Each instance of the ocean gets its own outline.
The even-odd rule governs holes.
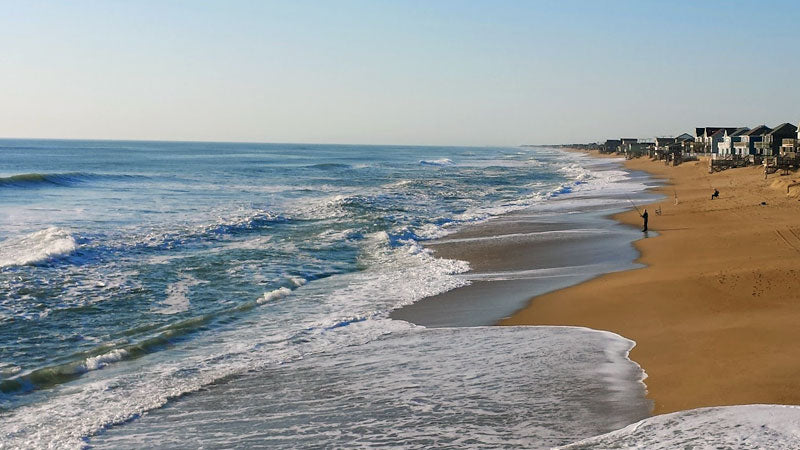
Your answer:
[[[649,180],[585,156],[547,148],[437,147],[96,141],[2,140],[0,152],[0,446],[19,447],[282,447],[548,447],[563,445],[621,428],[648,416],[641,368],[626,357],[634,343],[612,333],[569,327],[491,327],[491,322],[458,326],[428,327],[390,317],[398,308],[475,283],[467,261],[437,257],[430,247],[453,233],[519,212],[566,217],[584,205],[603,205],[603,211],[621,210],[628,195],[643,195]]]

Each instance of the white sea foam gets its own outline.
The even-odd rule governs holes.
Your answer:
[[[334,243],[346,240],[349,234],[353,233],[353,230],[350,229],[340,230],[327,229],[317,235],[319,241],[324,242],[330,242]]]
[[[584,181],[593,178],[596,172],[592,171],[589,169],[577,163],[571,163],[557,170],[568,176],[575,181]]]
[[[238,447],[265,446],[271,448],[322,447],[473,448],[547,448],[628,424],[647,415],[649,404],[644,398],[638,367],[624,357],[632,343],[613,334],[571,327],[491,327],[435,329],[408,326],[399,321],[371,320],[355,322],[319,336],[332,342],[326,353],[259,371],[177,402],[172,408],[156,411],[130,424],[112,428],[89,442],[95,448],[136,448],[153,441],[164,447]],[[344,335],[356,345],[342,347],[333,340]]]
[[[85,445],[84,437],[163,405],[170,399],[199,389],[227,376],[308,358],[313,355],[369,342],[382,336],[413,328],[410,324],[383,318],[391,309],[469,283],[451,275],[468,270],[468,263],[434,258],[429,251],[414,243],[395,247],[389,246],[389,237],[384,231],[366,236],[362,260],[365,270],[331,276],[305,285],[293,291],[285,287],[266,293],[260,302],[291,294],[303,296],[302,304],[315,306],[299,311],[277,302],[274,308],[263,308],[264,316],[255,313],[240,327],[197,336],[192,346],[164,350],[144,358],[130,360],[124,365],[107,365],[120,354],[105,355],[87,365],[106,368],[94,378],[82,380],[79,389],[61,385],[47,402],[16,408],[0,425],[0,433],[11,446],[34,447],[48,446],[69,447]]]
[[[285,297],[291,294],[292,290],[286,287],[283,287],[264,293],[265,294],[256,301],[260,304],[262,304]]]
[[[160,314],[175,314],[189,310],[190,305],[189,292],[192,286],[206,283],[188,274],[183,274],[179,281],[169,284],[166,289],[167,296],[163,302],[160,308],[153,311]]]
[[[800,407],[780,405],[741,405],[737,406],[702,408],[651,417],[609,433],[577,442],[562,448],[567,449],[623,449],[634,448],[659,449],[692,448],[782,449],[797,448],[800,441]]]
[[[580,199],[600,193],[604,195],[623,194],[634,192],[640,192],[646,188],[643,182],[632,179],[626,171],[620,168],[609,166],[607,162],[599,163],[584,155],[571,153],[562,153],[557,160],[550,163],[556,171],[566,176],[570,180],[554,188],[550,188],[546,185],[539,186],[539,181],[527,187],[534,189],[541,188],[527,195],[520,196],[515,199],[489,205],[479,205],[467,208],[465,212],[456,216],[456,220],[463,222],[483,221],[492,217],[526,209],[535,206],[538,211],[548,209],[565,209],[567,205],[564,201],[571,199]],[[620,203],[618,199],[609,203]],[[535,165],[541,163],[532,159]],[[556,197],[559,202],[552,202]]]
[[[32,264],[42,262],[52,258],[68,255],[76,250],[78,246],[74,238],[67,230],[57,227],[51,227],[20,237],[13,237],[0,242],[0,267]]]
[[[307,282],[307,280],[301,277],[292,277],[288,280],[297,287],[304,286]]]
[[[440,158],[442,159],[430,160],[420,160],[419,163],[420,165],[441,166],[452,165],[454,164],[452,160],[447,158]]]
[[[120,361],[128,355],[128,351],[121,349],[116,349],[108,353],[88,358],[84,362],[79,368],[80,371],[89,371],[101,369],[111,363]]]
[[[415,234],[422,239],[434,239],[441,238],[455,231],[452,227],[452,223],[449,223],[442,226],[434,224],[425,224],[421,226],[417,229]]]

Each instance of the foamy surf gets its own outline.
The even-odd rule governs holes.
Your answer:
[[[573,436],[587,436],[622,426],[647,415],[649,403],[643,398],[640,369],[625,357],[631,342],[610,333],[567,327],[487,327],[452,329],[412,328],[367,320],[320,332],[320,338],[347,332],[352,338],[383,330],[383,334],[347,347],[330,346],[324,353],[264,369],[238,379],[235,383],[222,383],[126,425],[114,427],[88,441],[95,448],[134,448],[156,441],[161,448],[265,446],[271,448],[379,446],[410,448],[546,448],[570,442]],[[192,425],[180,427],[170,425],[186,421]],[[544,411],[551,420],[541,420]]]
[[[52,227],[23,236],[10,238],[0,242],[0,267],[6,267],[18,265],[26,265],[44,262],[52,258],[60,257],[68,255],[76,250],[78,246],[74,238],[67,230],[57,227]]]
[[[560,448],[569,450],[602,448],[613,449],[645,448],[657,450],[663,449],[688,448],[784,449],[797,448],[800,437],[800,406],[776,405],[739,405],[735,406],[702,408],[651,417],[612,432],[583,440]]]

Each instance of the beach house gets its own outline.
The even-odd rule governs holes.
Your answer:
[[[718,145],[718,156],[721,158],[730,158],[734,153],[734,143],[740,141],[742,135],[750,130],[748,127],[741,127],[731,132],[725,130],[722,140]]]
[[[700,144],[694,146],[693,151],[707,153],[718,153],[718,145],[722,138],[725,131],[734,132],[738,127],[696,127],[695,138],[695,143]]]
[[[665,160],[675,162],[682,160],[681,154],[684,152],[684,143],[689,142],[694,142],[694,137],[686,133],[676,137],[657,137],[648,152],[651,158],[658,160]]]
[[[783,156],[793,158],[797,157],[798,151],[800,148],[800,124],[798,124],[796,134],[796,136],[785,138],[782,139],[780,150],[780,155]]]
[[[621,144],[621,140],[613,139],[607,139],[603,145],[600,151],[603,153],[613,153],[617,151]]]
[[[620,144],[618,148],[616,153],[620,154],[624,154],[628,151],[630,150],[632,144],[634,144],[638,142],[638,138],[621,138],[620,140]]]
[[[738,156],[745,156],[758,154],[755,147],[755,143],[762,141],[764,135],[773,130],[765,125],[760,125],[740,135],[740,139],[736,142],[733,143],[734,149],[734,154]]]
[[[656,137],[655,140],[655,144],[654,148],[658,151],[666,151],[670,145],[676,142],[676,137]]]
[[[624,150],[627,159],[642,157],[640,156],[648,155],[650,150],[656,145],[652,142],[643,140],[636,140],[636,142],[629,142],[626,146]]]
[[[665,155],[668,153],[670,146],[675,144],[676,138],[672,137],[656,137],[654,143],[649,152],[650,157],[658,159],[664,159]]]
[[[684,133],[676,137],[676,141],[673,145],[676,153],[680,153],[687,154],[691,152],[692,148],[695,144],[695,137],[688,133]]]
[[[784,139],[789,138],[795,138],[797,133],[797,127],[789,123],[784,123],[775,127],[775,128],[763,135],[762,139],[755,144],[756,153],[763,156],[775,156],[779,154]]]

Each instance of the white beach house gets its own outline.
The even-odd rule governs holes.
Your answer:
[[[722,140],[722,138],[726,130],[730,132],[736,131],[737,127],[696,127],[695,142],[700,145],[695,147],[697,151],[701,151],[705,153],[718,153],[718,145]]]
[[[740,141],[742,135],[750,130],[748,127],[741,127],[731,132],[726,129],[723,135],[722,141],[718,145],[718,155],[721,157],[731,157],[734,153],[734,143]]]

